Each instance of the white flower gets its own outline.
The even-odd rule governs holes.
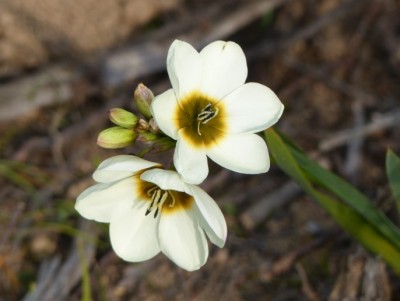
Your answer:
[[[283,105],[275,94],[266,86],[256,83],[245,83],[247,72],[246,58],[240,46],[233,42],[216,41],[208,45],[199,53],[188,43],[176,40],[169,49],[167,61],[167,69],[173,88],[156,97],[153,101],[152,106],[153,115],[160,128],[164,133],[177,141],[176,149],[174,155],[174,164],[177,170],[188,183],[199,184],[207,177],[208,171],[207,156],[222,166],[237,172],[252,174],[262,173],[268,171],[270,163],[267,147],[263,139],[254,133],[261,131],[273,125],[280,117],[283,111]]]
[[[179,266],[189,271],[199,269],[206,262],[208,255],[208,246],[205,236],[205,232],[213,244],[224,247],[227,233],[226,222],[220,209],[211,197],[199,187],[183,182],[179,174],[173,171],[164,170],[160,165],[134,156],[122,155],[104,160],[92,176],[98,183],[82,192],[78,197],[75,208],[85,218],[103,222],[110,223],[110,237],[112,246],[118,256],[127,261],[138,262],[152,258],[161,251]]]

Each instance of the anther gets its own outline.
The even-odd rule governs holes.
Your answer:
[[[168,197],[169,194],[168,191],[165,191],[159,200],[157,205],[155,206],[157,206],[156,210],[154,214],[154,218],[156,218],[158,214],[159,211],[161,210],[164,203]]]
[[[219,109],[217,108],[213,108],[211,103],[210,105],[210,103],[204,107],[202,111],[198,114],[197,118],[198,124],[197,129],[198,133],[200,136],[202,135],[200,131],[200,123],[203,124],[205,124],[216,116],[218,115]]]
[[[147,216],[152,210],[155,203],[156,205],[156,207],[160,199],[161,194],[161,190],[157,187],[153,187],[147,191],[147,193],[150,197],[151,194],[151,200],[152,200],[149,206],[146,211],[145,216]]]
[[[150,196],[151,196],[151,202],[147,209],[145,213],[145,217],[146,216],[155,209],[153,217],[156,218],[161,211],[164,204],[167,201],[168,197],[171,197],[171,202],[168,207],[173,207],[175,204],[175,199],[171,192],[167,190],[165,191],[156,186],[150,189],[145,193]]]

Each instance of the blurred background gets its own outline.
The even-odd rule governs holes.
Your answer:
[[[212,173],[203,186],[223,209],[229,229],[226,247],[222,249],[211,246],[208,263],[197,272],[188,273],[177,267],[162,254],[147,262],[134,264],[125,262],[116,257],[110,246],[107,225],[83,220],[74,209],[75,199],[80,192],[92,184],[91,173],[102,160],[121,152],[102,149],[96,145],[97,133],[110,125],[107,113],[113,106],[135,110],[132,95],[138,83],[143,82],[157,94],[171,87],[164,67],[170,43],[177,38],[190,42],[199,50],[208,43],[217,39],[237,41],[248,55],[249,79],[273,88],[285,105],[285,112],[277,127],[290,137],[323,166],[343,176],[371,198],[392,220],[399,224],[384,170],[386,148],[400,153],[400,0],[163,0],[83,0],[0,0],[0,300],[48,301],[59,300],[327,300],[400,300],[400,280],[381,260],[366,251],[337,225],[334,220],[274,165],[267,174],[253,176],[231,173],[212,164]],[[138,153],[137,146],[122,152]]]

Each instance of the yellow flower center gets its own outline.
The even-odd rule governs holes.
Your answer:
[[[145,215],[151,215],[155,218],[162,213],[163,214],[171,214],[180,210],[185,210],[190,209],[194,201],[193,197],[183,192],[176,191],[172,190],[164,190],[159,187],[153,183],[141,180],[139,176],[136,176],[135,178],[137,182],[138,192],[140,199],[148,202],[148,206]]]
[[[194,91],[182,99],[180,101],[176,109],[175,116],[176,125],[179,129],[183,129],[183,137],[195,147],[211,147],[224,137],[227,128],[225,108],[215,99],[196,91]]]

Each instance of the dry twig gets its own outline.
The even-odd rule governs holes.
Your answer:
[[[301,280],[302,284],[302,288],[303,292],[307,297],[310,301],[317,301],[321,300],[320,298],[312,287],[309,281],[306,273],[303,267],[300,263],[297,263],[295,266]]]
[[[348,143],[351,140],[357,137],[363,137],[386,129],[400,124],[400,111],[399,110],[387,113],[383,115],[378,117],[371,122],[361,127],[353,129],[346,130],[339,132],[328,138],[322,141],[319,146],[319,150],[323,152],[328,151]]]
[[[295,263],[299,260],[299,258],[307,254],[307,255],[314,250],[321,247],[340,231],[336,229],[320,238],[314,240],[307,244],[299,247],[299,248],[288,253],[284,255],[275,261],[267,268],[262,267],[260,271],[260,278],[264,281],[269,282],[275,277],[287,271],[292,268]]]
[[[247,230],[251,230],[258,226],[262,221],[266,219],[268,215],[270,215],[272,211],[279,207],[284,205],[292,200],[301,192],[301,188],[293,181],[289,181],[280,188],[273,192],[263,197],[243,213],[241,214],[240,219],[243,225]]]

